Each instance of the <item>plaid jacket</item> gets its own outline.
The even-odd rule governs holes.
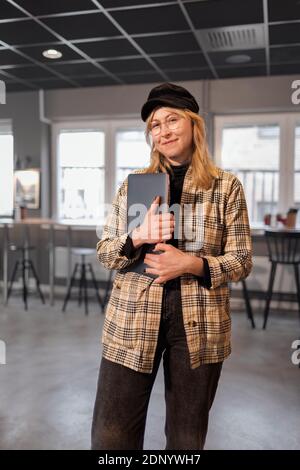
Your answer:
[[[209,190],[197,190],[192,183],[191,167],[189,167],[184,180],[181,199],[181,207],[187,204],[194,209],[180,215],[180,223],[192,228],[196,236],[194,242],[184,236],[178,239],[178,248],[193,256],[204,257],[208,260],[211,277],[211,285],[209,289],[201,286],[196,276],[186,273],[180,277],[183,318],[192,369],[204,363],[213,363],[222,361],[231,353],[231,325],[228,281],[240,281],[248,276],[252,268],[252,244],[246,203],[242,183],[232,174],[218,168],[218,176]],[[107,359],[144,373],[151,373],[153,364],[159,330],[163,290],[163,284],[153,283],[153,279],[145,275],[132,272],[121,273],[119,270],[129,265],[140,256],[141,248],[136,251],[130,260],[121,253],[128,235],[126,224],[127,216],[127,192],[128,182],[126,178],[115,196],[111,211],[105,223],[101,239],[97,245],[98,260],[108,269],[117,270],[106,312],[102,335],[103,349],[103,356]],[[203,235],[202,245],[196,241]],[[202,214],[194,208],[201,206]],[[134,173],[144,173],[143,169]]]

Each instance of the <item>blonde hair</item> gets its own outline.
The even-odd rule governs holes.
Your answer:
[[[206,131],[204,119],[197,114],[187,109],[182,110],[177,108],[175,108],[177,114],[178,114],[192,122],[193,130],[193,150],[191,162],[192,172],[192,177],[193,185],[197,187],[197,189],[209,189],[212,185],[213,181],[218,175],[218,170],[216,166],[213,162],[209,153],[206,137]],[[168,170],[172,172],[172,169],[168,161],[160,152],[155,149],[154,144],[151,140],[150,136],[151,128],[151,123],[155,110],[154,110],[148,118],[146,122],[147,124],[145,133],[147,142],[151,147],[151,161],[149,167],[146,168],[146,173],[153,173],[158,171],[165,172]]]

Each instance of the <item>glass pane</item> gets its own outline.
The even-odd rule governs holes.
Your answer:
[[[116,178],[117,188],[119,187],[129,173],[136,169],[148,167],[150,163],[150,148],[146,141],[144,132],[140,130],[119,130],[116,135]]]
[[[263,222],[264,215],[267,213],[277,214],[277,210],[279,187],[279,155],[280,129],[278,125],[263,125],[255,126],[225,127],[222,133],[222,168],[235,174],[240,180],[243,185],[247,202],[250,222]]]
[[[105,136],[103,132],[95,131],[91,130],[87,131],[79,131],[62,131],[59,138],[60,158],[60,165],[66,167],[98,167],[104,165],[104,142]]]
[[[105,136],[103,132],[90,130],[92,131],[63,131],[59,136],[58,148],[59,162],[59,170],[58,174],[59,182],[59,205],[58,210],[60,219],[65,219],[76,220],[79,222],[91,222],[100,223],[104,216],[104,164]]]
[[[1,192],[0,201],[0,216],[13,216],[13,138],[12,134],[0,134],[0,188]]]
[[[296,224],[300,226],[300,124],[298,124],[295,129],[295,163],[294,184],[294,207],[298,208],[297,220]]]

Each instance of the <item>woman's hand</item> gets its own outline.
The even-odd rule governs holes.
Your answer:
[[[145,243],[151,244],[156,243],[167,240],[172,238],[172,234],[174,230],[175,224],[175,218],[172,213],[168,213],[156,214],[157,209],[159,206],[160,197],[158,195],[152,203],[144,218],[143,223],[138,227],[133,230],[132,235],[132,239],[134,247],[138,248]]]
[[[203,259],[189,255],[186,253],[169,244],[159,243],[155,247],[155,251],[164,251],[160,254],[146,254],[144,261],[150,268],[146,268],[145,272],[157,275],[158,277],[152,282],[157,283],[162,283],[180,276],[185,273],[190,273],[201,276],[203,273]]]

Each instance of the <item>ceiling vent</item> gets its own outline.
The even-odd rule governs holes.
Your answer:
[[[252,25],[238,26],[234,26],[217,28],[196,30],[196,33],[202,47],[207,52],[218,52],[238,50],[243,50],[265,48],[264,24],[253,24]]]

